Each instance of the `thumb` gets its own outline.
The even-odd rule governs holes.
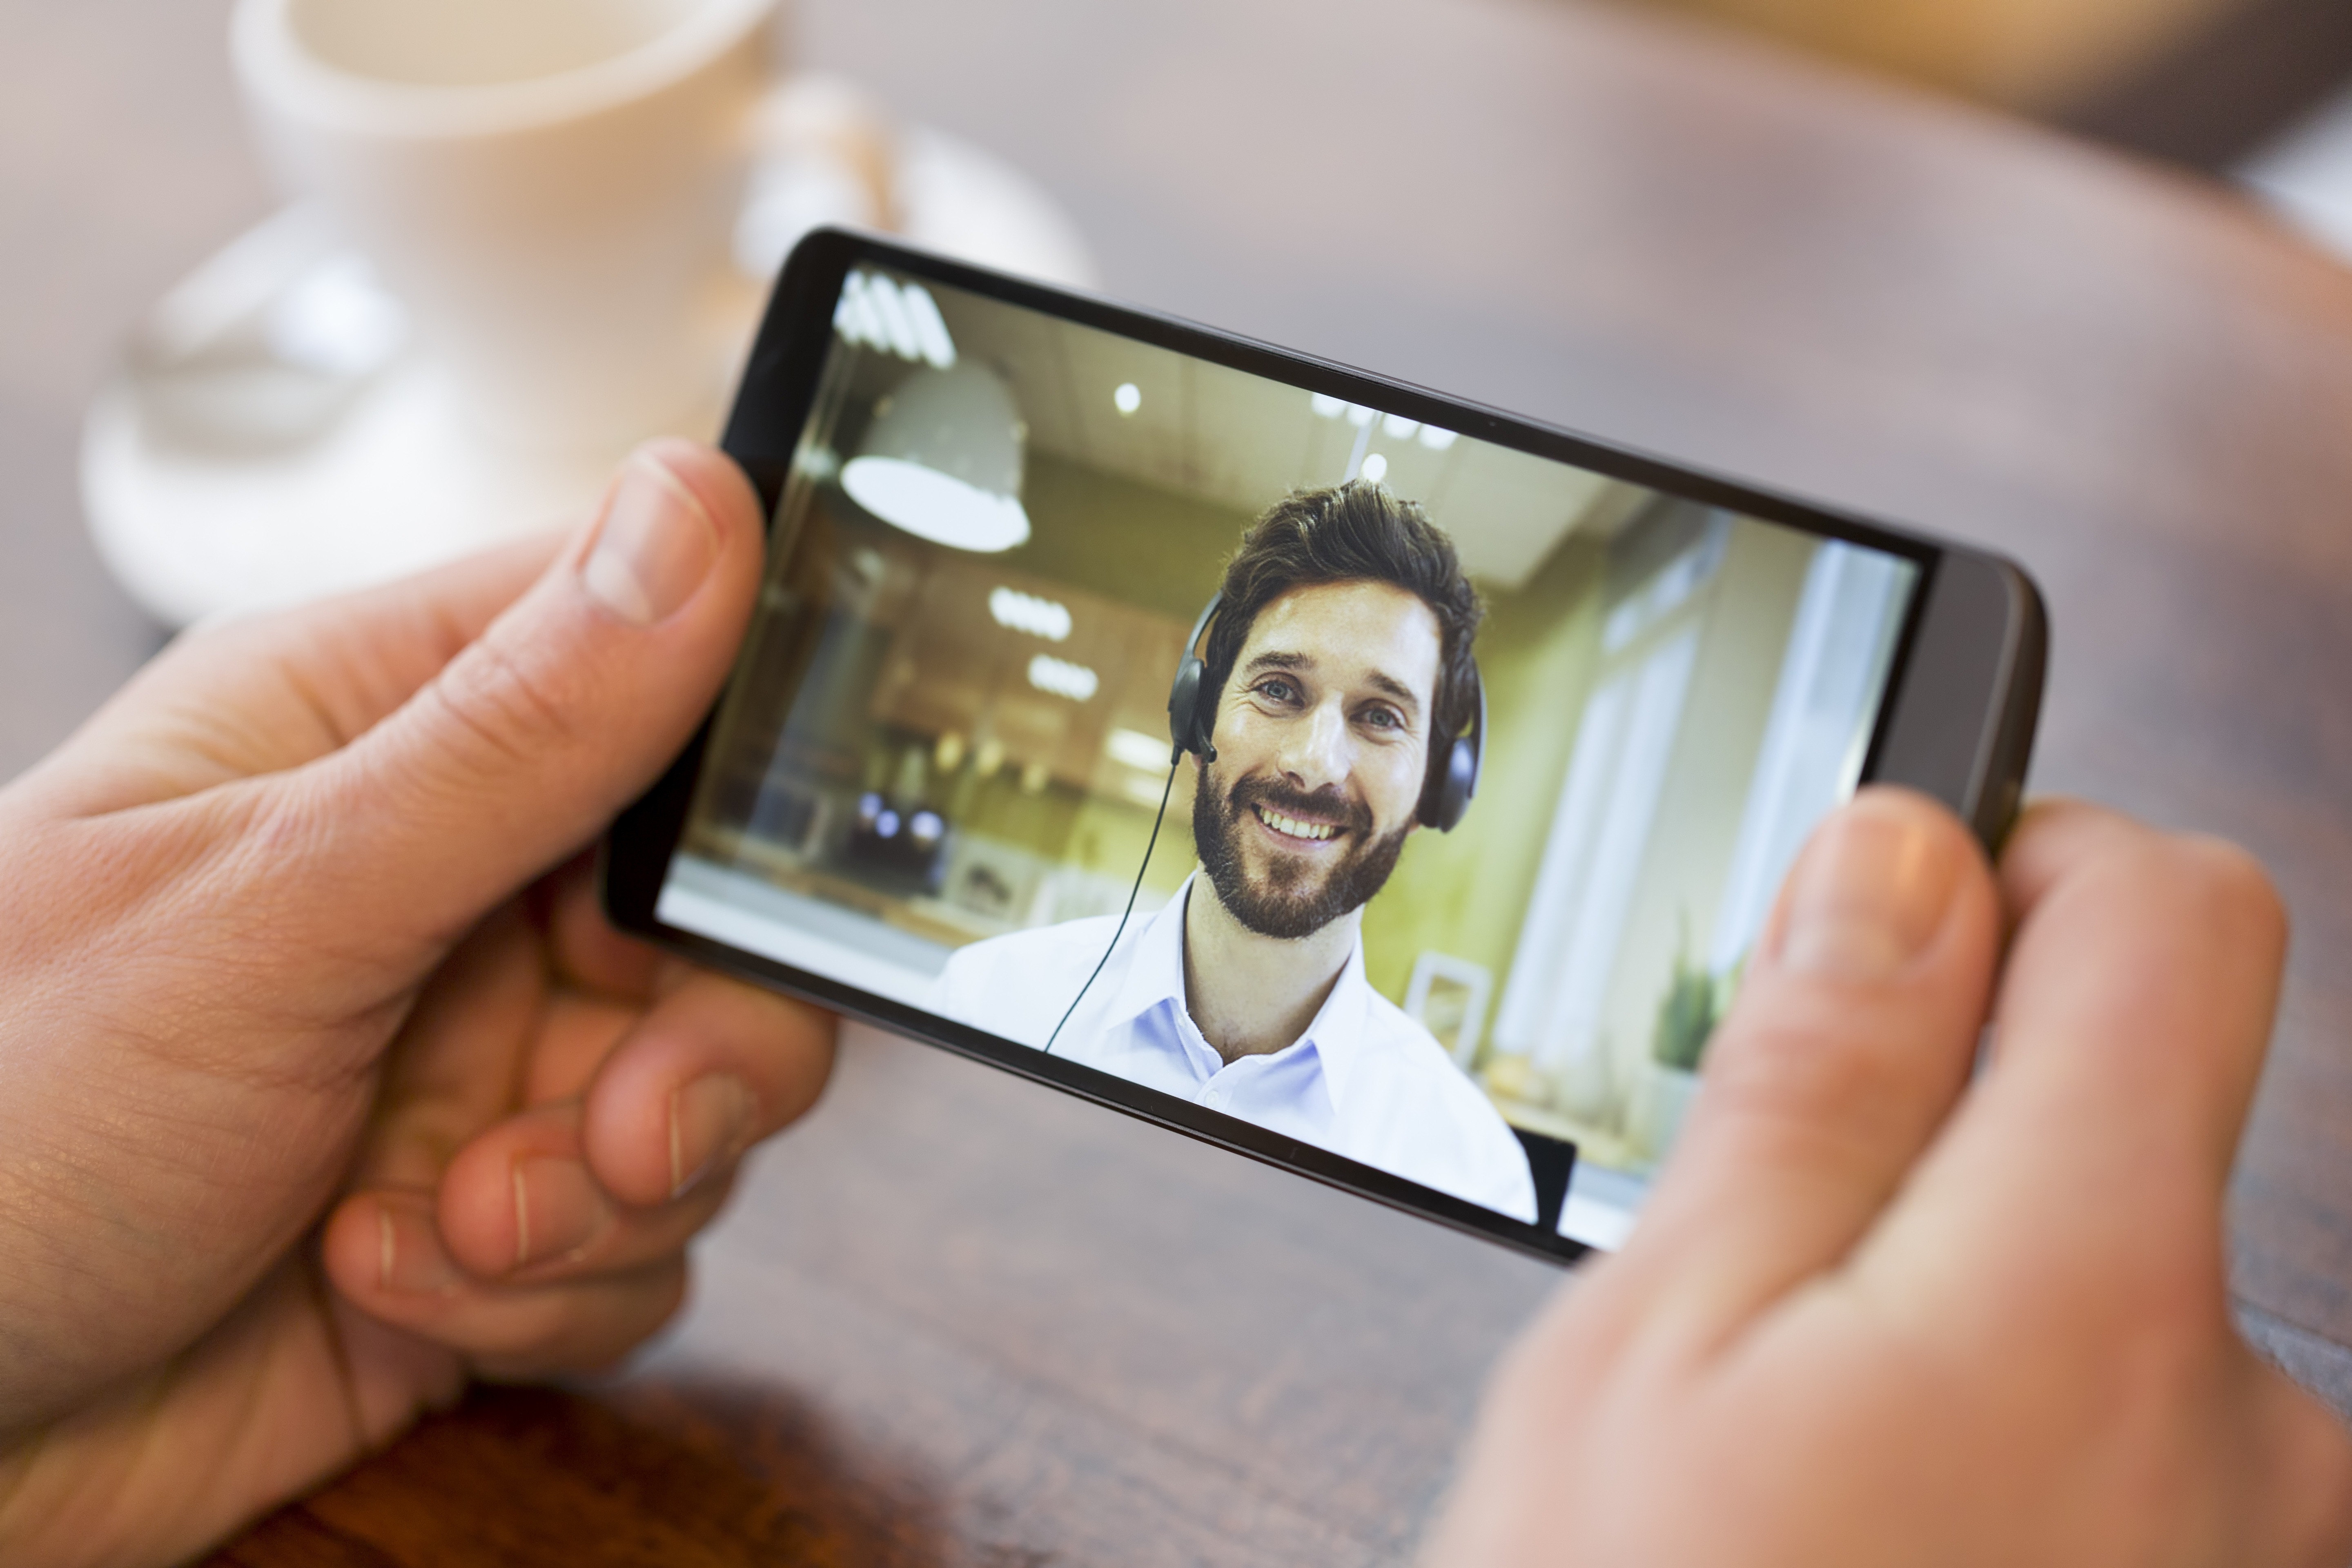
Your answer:
[[[1618,1286],[1685,1320],[1674,1327],[1711,1344],[1806,1278],[1836,1267],[1870,1229],[1952,1109],[1967,1079],[1988,1001],[2000,933],[1999,904],[1990,868],[1962,824],[1937,805],[1902,790],[1871,788],[1823,824],[1800,857],[1754,953],[1738,1002],[1709,1053],[1705,1083],[1681,1148],[1621,1259]]]
[[[681,440],[640,447],[610,486],[599,519],[524,593],[397,710],[343,749],[278,779],[286,795],[276,805],[279,897],[315,896],[343,919],[364,909],[377,935],[396,944],[444,945],[514,891],[572,853],[656,777],[700,721],[729,668],[754,600],[763,552],[761,507],[747,479],[722,454]],[[289,851],[306,874],[287,876]]]

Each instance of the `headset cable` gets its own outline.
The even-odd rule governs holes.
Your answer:
[[[1171,763],[1146,852],[1110,943],[1053,1031],[1041,1053],[1051,1055],[1059,1035],[1108,963],[1129,922],[1160,830],[1172,790],[1173,781],[1183,754],[1180,750]]]

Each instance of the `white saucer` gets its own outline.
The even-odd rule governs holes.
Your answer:
[[[400,576],[498,542],[577,519],[597,498],[620,452],[541,456],[488,447],[455,417],[433,366],[407,349],[405,316],[309,208],[290,207],[226,247],[161,300],[86,416],[81,468],[85,509],[100,556],[135,600],[166,624],[310,598]],[[1073,223],[1032,180],[983,151],[938,132],[912,127],[897,137],[892,194],[902,237],[998,268],[1082,287],[1094,281],[1093,263]],[[757,167],[735,247],[746,279],[713,309],[714,386],[730,384],[775,267],[798,235],[819,224],[865,217],[844,174],[796,158]],[[695,435],[711,435],[721,411],[714,405]]]

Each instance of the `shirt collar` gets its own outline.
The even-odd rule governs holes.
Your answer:
[[[1186,902],[1201,875],[1197,869],[1131,941],[1130,953],[1100,1025],[1106,1030],[1129,1025],[1164,1001],[1185,1012],[1184,927]],[[1333,988],[1297,1045],[1312,1049],[1321,1061],[1334,1109],[1343,1102],[1370,1026],[1371,994],[1365,971],[1362,942],[1359,934]]]
[[[1101,1021],[1105,1030],[1128,1025],[1161,1002],[1172,1000],[1181,1011],[1184,1003],[1183,930],[1186,901],[1198,871],[1184,881],[1162,910],[1150,917],[1134,938],[1116,991]]]

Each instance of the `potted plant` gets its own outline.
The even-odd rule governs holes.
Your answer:
[[[1628,1138],[1652,1160],[1662,1159],[1674,1144],[1697,1089],[1699,1071],[1713,1034],[1736,987],[1739,966],[1719,977],[1689,961],[1687,918],[1684,919],[1666,987],[1658,1007],[1648,1059],[1636,1079],[1627,1112]]]

